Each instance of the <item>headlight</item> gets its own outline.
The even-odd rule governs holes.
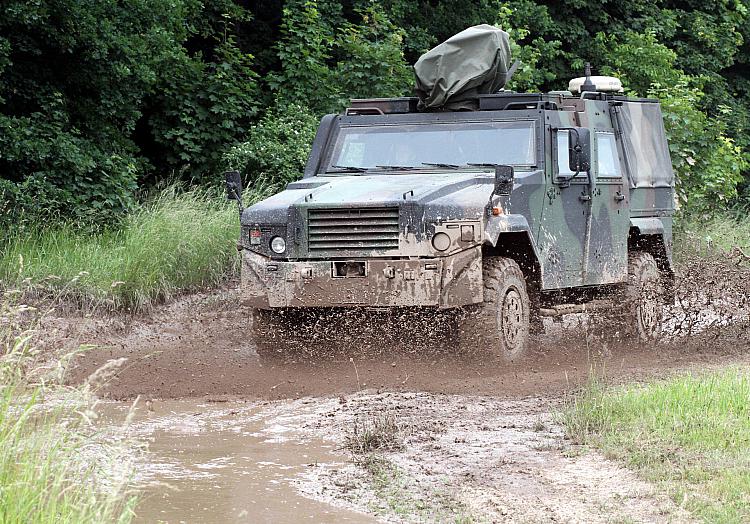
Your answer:
[[[439,251],[445,251],[450,247],[451,243],[451,239],[447,233],[439,232],[433,236],[432,240],[432,244],[435,249]]]
[[[286,244],[285,239],[279,236],[275,236],[277,237],[273,237],[270,243],[270,246],[273,252],[280,254],[284,253],[286,249]]]

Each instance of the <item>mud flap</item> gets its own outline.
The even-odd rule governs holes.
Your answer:
[[[443,285],[440,306],[444,308],[448,308],[483,302],[483,287],[482,268],[481,247],[477,246],[453,256],[446,261],[443,272]]]

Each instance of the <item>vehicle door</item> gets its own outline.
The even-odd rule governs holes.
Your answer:
[[[577,174],[570,172],[568,151],[570,130],[565,129],[550,129],[551,143],[551,168],[547,169],[548,181],[538,239],[538,246],[542,268],[542,289],[557,289],[582,285],[587,226],[590,217],[591,203],[589,173],[581,172]]]
[[[614,129],[595,129],[593,135],[591,205],[591,226],[588,238],[587,256],[584,271],[584,285],[594,285],[621,282],[627,280],[627,242],[630,221],[629,208],[629,191],[623,176],[622,152],[617,142]]]

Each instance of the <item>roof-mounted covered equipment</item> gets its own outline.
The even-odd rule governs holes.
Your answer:
[[[419,98],[419,108],[423,110],[438,109],[455,110],[468,109],[472,110],[477,109],[479,95],[495,93],[504,87],[509,78],[509,69],[511,65],[511,53],[508,34],[500,29],[489,25],[485,24],[471,27],[453,36],[421,56],[414,67],[416,82],[416,93]]]
[[[617,77],[603,76],[591,76],[587,77],[581,77],[570,80],[568,90],[574,94],[580,94],[587,79],[593,84],[593,89],[587,87],[582,91],[588,91],[608,93],[619,93],[623,92],[623,87],[621,82]]]

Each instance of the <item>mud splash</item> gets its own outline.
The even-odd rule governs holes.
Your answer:
[[[140,403],[135,411],[135,417],[127,430],[128,436],[147,443],[148,450],[138,456],[137,473],[134,483],[141,500],[136,510],[136,522],[199,522],[210,523],[241,522],[264,523],[328,522],[332,523],[375,522],[371,518],[355,511],[334,507],[301,495],[292,484],[304,473],[314,469],[320,474],[342,466],[347,458],[335,449],[335,444],[313,435],[300,434],[297,420],[290,424],[289,417],[280,416],[273,405],[253,403],[213,403],[185,400]],[[112,402],[100,405],[100,427],[104,430],[120,427],[130,408],[130,404]]]

